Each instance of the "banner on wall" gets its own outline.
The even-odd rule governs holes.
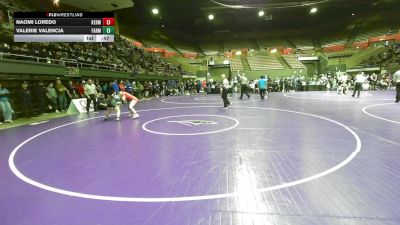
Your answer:
[[[333,45],[335,46],[331,46],[323,48],[324,51],[327,52],[335,52],[344,51],[345,49],[345,45]]]
[[[285,48],[287,47],[283,48],[282,53],[283,55],[287,55],[292,54],[294,53],[294,49],[292,48]]]
[[[87,99],[85,98],[80,98],[78,99],[73,99],[70,104],[67,113],[70,114],[75,114],[86,113]],[[94,104],[91,104],[89,111],[94,111]]]
[[[369,47],[369,45],[368,41],[363,41],[365,42],[355,42],[353,43],[353,47],[358,48],[364,49]]]
[[[199,54],[195,53],[183,53],[183,55],[182,53],[183,57],[188,58],[193,58],[191,59],[197,58],[197,55]]]
[[[187,79],[188,78],[193,79],[197,78],[197,76],[191,75],[182,75],[182,78],[186,78]]]
[[[142,48],[143,46],[143,44],[137,41],[132,41],[132,44],[139,48]]]
[[[77,67],[70,67],[66,66],[65,69],[65,75],[68,76],[78,76],[80,75],[79,70],[79,68]]]
[[[374,67],[370,68],[363,68],[351,69],[347,69],[346,71],[347,73],[362,72],[370,72],[375,71],[379,71],[382,69],[379,67]]]

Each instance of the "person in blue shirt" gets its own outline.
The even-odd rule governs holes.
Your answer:
[[[0,109],[3,115],[4,121],[4,122],[9,123],[13,122],[12,121],[12,115],[13,111],[9,102],[8,97],[10,94],[10,93],[7,89],[3,87],[1,83],[0,84]]]
[[[266,99],[265,98],[265,94],[267,87],[267,80],[263,74],[260,79],[258,81],[259,92],[262,100]]]
[[[126,81],[125,82],[125,91],[131,94],[133,93],[133,90],[131,82],[128,80]]]
[[[114,80],[114,81],[111,86],[112,86],[113,90],[116,94],[118,94],[120,90],[119,87],[117,80]]]

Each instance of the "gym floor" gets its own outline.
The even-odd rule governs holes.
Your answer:
[[[238,225],[319,225],[323,224],[364,225],[400,225],[400,104],[394,104],[394,91],[376,92],[362,92],[360,98],[328,92],[270,93],[263,102],[255,93],[248,99],[239,100],[237,95],[232,96],[230,109],[222,109],[222,99],[217,95],[186,96],[168,97],[139,102],[136,107],[140,115],[138,119],[128,118],[126,105],[120,121],[103,120],[102,114],[73,115],[0,131],[0,225],[126,225],[130,224],[151,225],[227,224]]]

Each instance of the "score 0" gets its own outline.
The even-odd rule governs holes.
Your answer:
[[[103,18],[103,26],[114,26],[114,21],[115,23],[114,19],[115,18]]]

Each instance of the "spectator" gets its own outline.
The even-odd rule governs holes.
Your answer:
[[[396,98],[395,102],[398,103],[399,103],[400,99],[400,70],[399,70],[395,72],[393,76],[393,81],[396,86]]]
[[[140,99],[141,99],[143,90],[144,90],[144,86],[141,84],[142,83],[138,81],[137,83],[138,93],[137,97]]]
[[[46,95],[47,98],[49,103],[50,103],[49,108],[50,110],[55,109],[53,110],[57,113],[59,113],[58,108],[57,98],[57,94],[55,89],[53,83],[49,83],[47,88]]]
[[[153,87],[155,97],[160,97],[160,86],[158,80],[156,80],[154,84],[154,89]]]
[[[152,81],[151,83],[149,80],[148,85],[149,97],[153,96],[154,94]]]
[[[0,109],[3,115],[3,119],[5,123],[11,123],[12,121],[12,115],[13,111],[9,102],[8,95],[9,97],[10,93],[7,89],[2,86],[2,83],[0,83]]]
[[[125,81],[125,91],[131,94],[133,93],[132,86],[132,85],[130,81]]]
[[[201,81],[199,80],[197,80],[196,83],[196,93],[199,94],[200,94],[200,91],[202,87]]]
[[[82,98],[86,97],[85,94],[85,82],[86,84],[85,80],[82,80],[79,85],[78,88],[78,93],[80,98]]]
[[[136,81],[132,81],[132,89],[133,95],[138,97],[138,87]]]
[[[98,99],[98,109],[101,110],[107,110],[107,100],[104,94],[102,93],[100,93]]]
[[[111,82],[107,85],[106,90],[106,98],[107,98],[111,95],[115,93],[115,91],[113,87],[113,82]]]
[[[147,81],[146,80],[143,86],[144,88],[144,97],[147,98],[149,97],[149,82]]]
[[[21,89],[19,91],[19,100],[22,105],[23,109],[24,116],[30,118],[33,116],[33,112],[32,97],[32,93],[30,89],[28,88],[28,84],[25,80],[21,85]]]
[[[102,92],[102,88],[99,81],[100,80],[96,80],[95,83],[97,93],[101,93]]]
[[[47,90],[45,86],[43,81],[39,81],[38,85],[36,85],[33,89],[35,99],[39,104],[39,113],[42,115],[46,114],[46,105],[47,107],[46,100],[46,94]]]
[[[104,83],[101,88],[102,88],[101,92],[106,95],[108,92],[108,84],[106,83]]]
[[[66,99],[67,88],[62,84],[60,79],[57,79],[56,82],[55,88],[57,95],[59,110],[60,111],[64,112],[67,108],[67,97]]]
[[[67,90],[67,100],[68,106],[72,100],[73,99],[79,98],[78,97],[78,95],[72,81],[68,81],[67,88],[66,86]]]
[[[112,87],[114,91],[114,93],[118,94],[120,90],[119,87],[118,82],[117,84],[117,80],[114,80],[113,84],[112,82]]]

